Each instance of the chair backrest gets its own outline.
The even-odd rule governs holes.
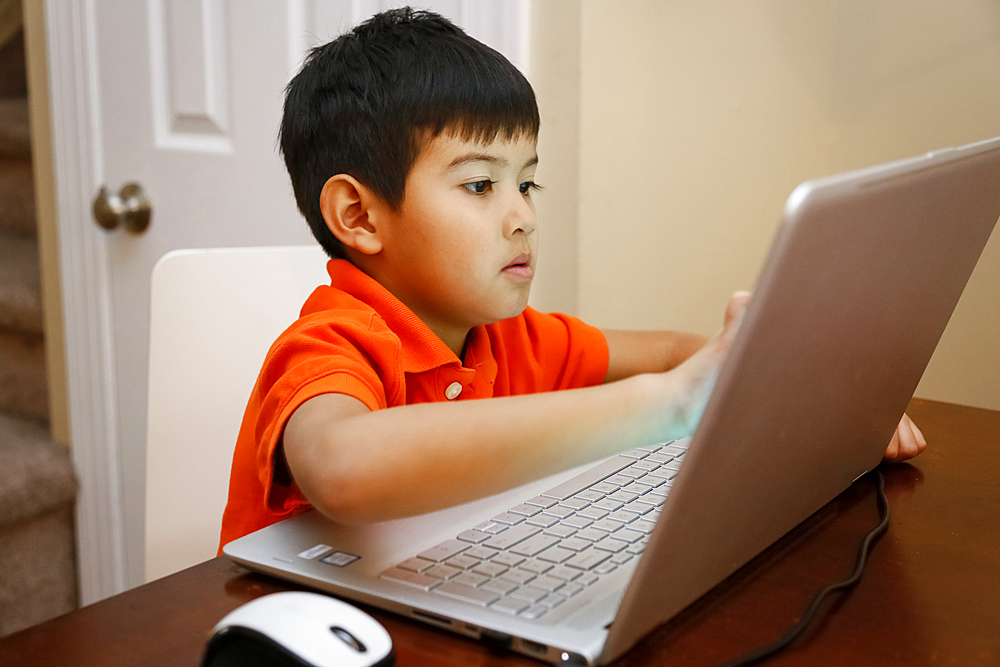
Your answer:
[[[153,269],[151,295],[145,530],[145,568],[147,582],[216,556],[234,446],[245,407],[265,355],[274,339],[297,318],[302,303],[316,286],[327,283],[326,256],[318,246],[189,250],[174,251],[164,256]]]

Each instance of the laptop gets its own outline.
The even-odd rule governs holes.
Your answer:
[[[228,544],[223,553],[248,568],[362,602],[547,661],[603,664],[619,656],[655,627],[668,620],[877,466],[1000,215],[1000,137],[966,146],[802,184],[791,195],[750,304],[697,429],[689,440],[649,443],[604,460],[463,505],[420,516],[359,527],[336,526],[314,511],[296,516]]]

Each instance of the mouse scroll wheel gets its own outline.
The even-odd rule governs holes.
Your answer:
[[[346,644],[358,652],[363,654],[367,650],[364,644],[345,629],[338,626],[331,626],[330,631]]]

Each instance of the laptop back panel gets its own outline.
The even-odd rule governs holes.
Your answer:
[[[802,185],[789,198],[784,218],[733,347],[688,452],[687,458],[612,626],[603,659],[612,658],[730,574],[878,464],[970,276],[1000,214],[1000,139]]]

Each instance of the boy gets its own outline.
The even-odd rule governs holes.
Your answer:
[[[639,444],[690,435],[699,418],[749,295],[738,292],[728,304],[723,330],[713,338],[674,332],[601,331],[572,317],[539,313],[526,306],[537,259],[538,233],[532,199],[539,118],[531,85],[508,61],[436,14],[403,9],[382,13],[314,52],[288,87],[280,143],[300,209],[328,254],[331,285],[317,288],[304,305],[301,316],[272,346],[249,402],[235,452],[222,544],[312,506],[338,523],[360,523],[417,514],[472,500]],[[901,459],[916,455],[926,443],[905,416],[886,456]]]

